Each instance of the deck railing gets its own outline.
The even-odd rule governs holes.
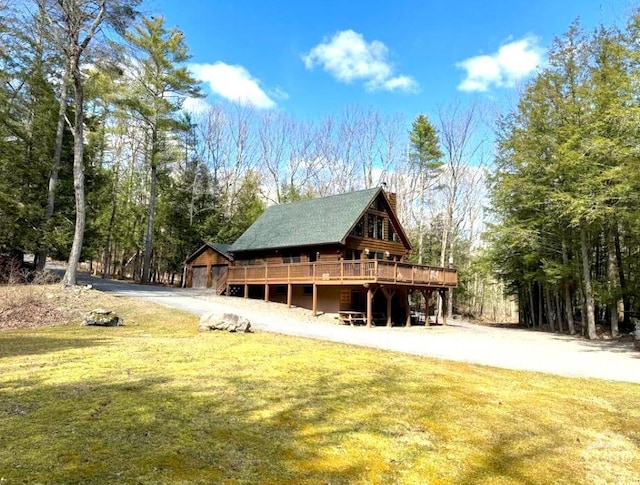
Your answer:
[[[230,266],[228,272],[228,284],[252,284],[271,283],[275,284],[292,283],[322,283],[335,282],[339,284],[347,284],[351,282],[392,283],[410,285],[428,285],[448,287],[457,287],[457,271],[452,269],[378,260],[343,261],[262,265]]]

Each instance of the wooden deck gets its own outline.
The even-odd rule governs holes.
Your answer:
[[[227,284],[232,285],[261,284],[305,284],[328,285],[392,284],[410,287],[449,288],[457,287],[457,271],[452,269],[378,260],[359,260],[357,261],[344,261],[261,265],[233,266],[228,267]]]

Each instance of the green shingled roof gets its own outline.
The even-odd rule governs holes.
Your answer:
[[[272,206],[267,209],[256,222],[231,245],[230,252],[235,252],[322,244],[341,243],[362,214],[370,205],[381,188],[372,188],[333,196]]]
[[[208,244],[226,257],[231,258],[230,254],[230,250],[231,244],[216,243],[209,242]]]

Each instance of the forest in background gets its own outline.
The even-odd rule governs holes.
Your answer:
[[[140,0],[24,0],[20,2],[0,2],[0,254],[11,257],[33,253],[40,269],[47,256],[75,263],[86,260],[97,274],[149,282],[180,284],[183,260],[205,241],[232,243],[269,205],[382,185],[398,195],[398,213],[414,244],[413,259],[417,263],[457,267],[461,283],[449,304],[459,312],[498,321],[519,318],[511,303],[515,298],[521,322],[533,327],[595,336],[596,324],[606,322],[613,334],[637,312],[638,189],[637,184],[638,33],[635,15],[623,29],[606,26],[587,34],[575,23],[552,47],[547,65],[520,92],[518,105],[506,116],[498,116],[486,105],[459,102],[437,108],[433,117],[381,113],[373,107],[351,106],[321,119],[297,119],[283,112],[258,110],[242,103],[217,102],[204,107],[197,82],[188,71],[188,41],[178,29],[165,25],[163,17],[139,15]],[[73,273],[64,283],[75,283]]]

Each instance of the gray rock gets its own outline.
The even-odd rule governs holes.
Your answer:
[[[82,325],[102,326],[121,326],[123,322],[122,318],[115,313],[109,310],[103,309],[94,309],[87,313],[83,320]]]
[[[210,312],[205,314],[200,318],[199,331],[218,330],[223,330],[231,332],[251,332],[251,323],[245,318],[235,314],[227,313]]]

